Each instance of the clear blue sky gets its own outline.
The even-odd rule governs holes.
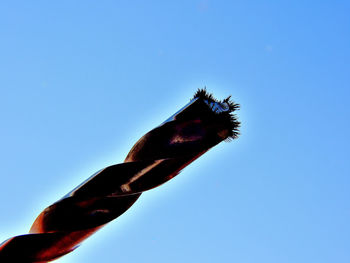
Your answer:
[[[349,167],[350,29],[350,5],[349,1],[193,1],[70,1],[58,1],[1,1],[0,6],[0,163],[0,242],[12,236],[27,233],[36,216],[46,207],[63,196],[100,168],[122,161],[130,148],[140,136],[160,123],[188,102],[197,88],[206,86],[218,99],[231,95],[242,107],[239,115],[242,125],[240,138],[230,143],[222,143],[188,167],[172,181],[143,195],[131,209],[89,239],[73,253],[58,260],[59,263],[135,262],[170,263],[186,262],[281,263],[350,263],[350,171]]]

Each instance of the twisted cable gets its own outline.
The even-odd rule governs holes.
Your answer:
[[[223,101],[219,101],[202,89],[197,92],[188,104],[160,125],[149,132],[137,141],[128,154],[124,162],[104,168],[96,173],[79,186],[40,213],[32,225],[29,234],[13,237],[0,244],[0,262],[20,262],[27,263],[31,262],[42,263],[54,260],[74,250],[84,240],[106,224],[118,217],[131,207],[144,191],[149,190],[162,184],[174,177],[185,167],[214,146],[223,141],[233,139],[238,136],[239,123],[233,113],[240,106],[231,101],[229,97]]]

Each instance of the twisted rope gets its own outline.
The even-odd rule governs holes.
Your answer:
[[[187,105],[163,123],[143,136],[131,149],[123,163],[110,166],[101,170],[61,199],[47,208],[37,217],[28,234],[10,238],[0,245],[0,262],[42,262],[42,263],[54,260],[72,251],[84,240],[113,219],[117,218],[133,205],[143,192],[158,186],[176,176],[182,169],[211,148],[222,141],[237,138],[239,123],[233,113],[239,106],[231,101],[229,97],[222,101],[217,101],[204,90],[199,90]]]

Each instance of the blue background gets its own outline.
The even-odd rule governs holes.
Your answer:
[[[99,169],[121,161],[138,138],[159,124],[187,103],[197,89],[205,86],[219,99],[229,95],[242,106],[239,115],[242,125],[240,138],[230,143],[222,143],[196,161],[170,182],[143,195],[131,209],[90,238],[78,250],[56,261],[61,263],[130,262],[168,262],[311,263],[350,263],[349,121],[350,47],[350,5],[348,1],[161,1],[0,1],[0,163],[0,242],[12,236],[27,233],[36,216],[46,207],[56,201]]]

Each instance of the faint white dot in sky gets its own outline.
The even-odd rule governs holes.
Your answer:
[[[207,0],[204,0],[200,1],[198,5],[198,9],[202,12],[204,12],[208,10],[209,6],[209,1]]]
[[[270,52],[272,52],[273,48],[271,45],[266,45],[265,47],[265,51]]]

